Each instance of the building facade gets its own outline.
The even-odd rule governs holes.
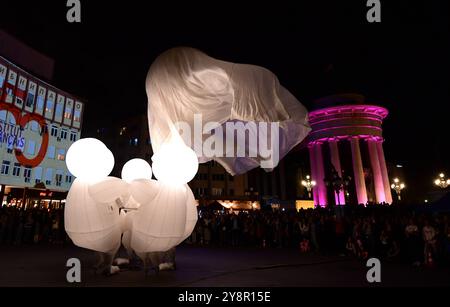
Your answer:
[[[309,113],[309,122],[312,129],[306,141],[310,157],[311,177],[317,183],[312,192],[315,205],[325,206],[331,203],[343,205],[347,202],[363,204],[372,203],[392,203],[392,197],[387,167],[383,147],[382,124],[388,113],[387,109],[376,105],[364,104],[364,96],[353,94],[337,95],[324,98],[319,103],[326,106],[317,108]],[[330,188],[331,181],[330,176],[333,171],[337,173],[339,179],[348,178],[347,185],[341,181],[340,189]]]
[[[66,167],[65,158],[68,149],[72,143],[79,139],[81,134],[84,103],[76,97],[53,86],[29,73],[7,59],[0,57],[0,182],[1,186],[0,197],[2,204],[12,204],[20,206],[60,204],[74,179]]]

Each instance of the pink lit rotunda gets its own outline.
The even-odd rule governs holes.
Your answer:
[[[360,204],[375,203],[392,203],[392,197],[383,147],[382,124],[388,113],[387,109],[379,106],[364,103],[364,97],[356,94],[344,94],[325,97],[315,102],[315,109],[309,113],[309,121],[312,129],[306,141],[309,151],[312,179],[317,183],[313,190],[314,205],[325,206],[332,202],[340,205],[351,202],[356,202]],[[350,178],[347,186],[343,185],[342,189],[334,189],[327,186],[328,179],[333,168],[341,178]]]

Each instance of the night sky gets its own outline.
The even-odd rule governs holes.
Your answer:
[[[432,189],[432,181],[441,170],[450,174],[449,130],[450,77],[448,1],[382,1],[382,23],[370,24],[366,21],[366,1],[305,1],[301,3],[275,1],[271,4],[262,4],[258,1],[248,2],[246,6],[233,1],[199,2],[194,6],[188,1],[160,6],[144,6],[142,1],[103,2],[83,0],[82,5],[82,24],[69,24],[66,20],[66,1],[34,1],[32,6],[28,1],[10,1],[2,6],[0,27],[34,48],[56,60],[55,75],[51,83],[62,89],[88,100],[84,120],[84,133],[88,134],[100,127],[107,127],[111,120],[146,112],[146,99],[144,83],[148,68],[157,55],[169,48],[182,45],[198,48],[213,57],[228,61],[261,65],[273,71],[282,83],[308,108],[312,108],[314,99],[334,93],[356,92],[365,95],[367,102],[386,106],[391,112],[384,125],[386,160],[405,165],[405,180],[412,193],[422,197],[422,191]]]

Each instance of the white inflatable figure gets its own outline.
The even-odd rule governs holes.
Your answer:
[[[154,171],[158,181],[151,179],[152,170],[149,164],[141,159],[132,159],[125,164],[122,170],[122,179],[128,183],[129,198],[124,207],[136,209],[127,212],[123,223],[123,230],[122,243],[126,249],[130,259],[134,252],[143,260],[146,274],[148,268],[153,268],[158,272],[160,266],[164,269],[175,268],[174,256],[175,252],[174,247],[190,235],[197,221],[197,213],[195,200],[191,190],[186,183],[192,179],[198,168],[198,161],[194,152],[183,144],[180,138],[173,138],[178,141],[166,144],[153,158]],[[170,263],[161,263],[161,261],[173,261]]]
[[[184,144],[179,136],[175,136],[167,143],[162,145],[152,158],[153,162],[153,172],[159,183],[158,191],[154,198],[146,202],[142,202],[138,212],[133,221],[133,227],[131,245],[133,249],[138,253],[159,252],[164,252],[181,243],[190,233],[195,225],[197,218],[196,204],[191,190],[187,184],[195,175],[198,169],[198,161],[194,151]],[[132,195],[139,202],[140,202],[132,191]]]
[[[253,65],[231,63],[215,59],[196,49],[184,47],[177,47],[169,50],[158,56],[149,69],[146,81],[146,89],[148,100],[148,122],[153,151],[157,153],[177,128],[177,123],[185,123],[189,133],[183,132],[186,137],[185,144],[195,149],[201,163],[214,159],[220,163],[231,175],[240,174],[259,166],[267,170],[272,169],[289,151],[306,137],[310,130],[307,119],[308,113],[306,109],[288,90],[281,86],[276,76],[265,68]],[[251,121],[257,124],[257,128],[247,130],[250,137],[237,133],[237,140],[230,150],[225,146],[224,135],[216,135],[217,131],[213,133],[214,144],[216,139],[224,144],[222,154],[213,156],[204,154],[202,146],[207,144],[211,139],[211,132],[218,127],[224,132],[227,123],[245,124]],[[260,139],[276,146],[266,146],[269,153],[258,150],[250,140]],[[261,128],[260,123],[279,123],[278,138],[272,132],[271,128]],[[244,157],[236,154],[239,150],[248,153]],[[195,120],[200,114],[202,123]],[[228,155],[231,150],[235,155]]]
[[[69,149],[66,158],[66,163],[69,170],[76,178],[71,187],[67,196],[64,214],[66,232],[75,245],[99,252],[103,263],[113,273],[119,269],[111,266],[112,258],[120,246],[121,231],[119,209],[114,201],[121,195],[125,194],[127,188],[122,180],[112,177],[107,177],[114,166],[114,156],[101,141],[90,138],[77,140]]]

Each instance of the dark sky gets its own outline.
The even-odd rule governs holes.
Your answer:
[[[169,48],[182,45],[195,47],[216,58],[228,61],[261,65],[273,71],[279,78],[281,83],[309,108],[313,107],[313,100],[325,95],[342,92],[357,92],[366,96],[367,101],[387,107],[391,111],[384,126],[386,160],[406,165],[408,182],[431,188],[431,181],[440,170],[447,170],[450,176],[449,115],[449,38],[448,1],[382,1],[382,23],[370,25],[366,20],[366,1],[275,1],[264,4],[260,1],[248,2],[244,8],[240,2],[226,1],[195,2],[191,1],[161,5],[143,6],[144,1],[94,1],[82,1],[82,24],[67,24],[65,1],[34,1],[32,6],[28,1],[10,1],[2,6],[1,28],[16,36],[34,48],[56,59],[56,67],[53,85],[88,100],[83,127],[87,131],[106,125],[114,119],[145,112],[146,102],[144,83],[148,68],[158,54]]]

